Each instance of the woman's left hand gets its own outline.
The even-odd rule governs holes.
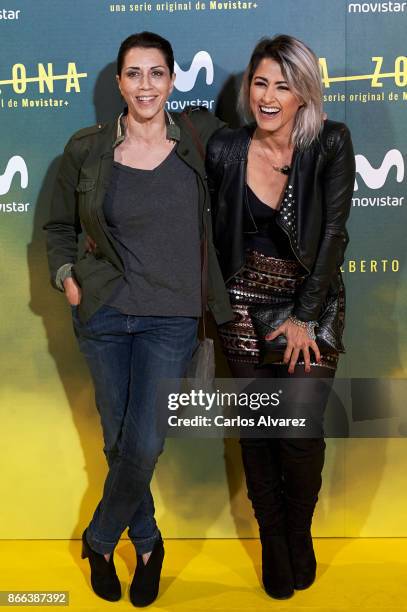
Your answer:
[[[299,357],[301,350],[303,354],[305,366],[305,372],[311,372],[311,367],[310,348],[314,353],[317,364],[320,362],[320,352],[315,341],[311,339],[306,329],[297,325],[288,319],[283,323],[274,331],[266,335],[265,339],[270,341],[273,340],[281,334],[285,335],[287,339],[287,346],[285,351],[283,360],[285,364],[289,364],[288,371],[290,374],[294,373],[295,366]]]

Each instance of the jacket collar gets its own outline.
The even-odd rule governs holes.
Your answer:
[[[113,149],[123,142],[125,138],[125,132],[126,128],[124,118],[128,113],[128,107],[125,107],[123,111],[119,116],[116,123],[116,128],[114,138],[112,145]],[[165,115],[167,131],[166,135],[168,140],[174,140],[179,142],[181,137],[181,132],[179,127],[174,121],[169,112],[165,110]]]

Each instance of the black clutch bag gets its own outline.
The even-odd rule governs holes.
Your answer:
[[[294,300],[287,300],[269,304],[253,306],[249,307],[249,313],[255,330],[260,342],[260,352],[263,363],[271,363],[281,360],[286,348],[287,342],[285,335],[281,334],[272,341],[265,340],[265,336],[279,327],[294,310]],[[327,299],[324,305],[315,331],[317,344],[321,355],[335,354],[345,352],[341,339],[344,325],[341,312],[339,295]]]

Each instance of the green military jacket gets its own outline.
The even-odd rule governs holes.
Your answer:
[[[43,228],[47,230],[47,250],[52,283],[54,287],[61,289],[57,274],[68,266],[72,266],[72,272],[81,287],[82,297],[78,312],[81,320],[85,323],[109,298],[124,275],[124,267],[104,218],[103,202],[109,183],[115,147],[125,138],[121,116],[115,122],[97,125],[80,130],[71,137],[65,148],[57,177],[52,199],[50,219]],[[199,196],[199,219],[201,239],[206,225],[208,239],[208,305],[217,323],[221,324],[233,318],[228,297],[212,241],[210,199],[204,162],[198,151],[189,127],[179,113],[167,113],[167,136],[177,141],[176,154],[195,171]],[[204,109],[191,109],[188,114],[205,148],[208,138],[224,124]],[[85,254],[78,260],[78,236],[82,229],[98,244],[95,252]]]

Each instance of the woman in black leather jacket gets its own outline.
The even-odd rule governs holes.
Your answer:
[[[243,79],[240,102],[245,114],[255,122],[237,130],[222,129],[209,141],[207,168],[213,199],[214,241],[235,314],[234,320],[219,327],[220,337],[232,374],[241,378],[333,378],[342,346],[344,319],[344,290],[340,271],[348,238],[345,226],[350,210],[355,171],[354,155],[349,130],[343,123],[324,120],[322,105],[322,89],[318,61],[313,52],[300,41],[288,35],[261,40],[254,50]],[[276,439],[241,438],[241,447],[248,491],[259,526],[262,545],[263,583],[268,595],[277,598],[291,597],[295,589],[307,589],[315,579],[316,563],[310,528],[321,482],[325,445],[322,428],[323,411],[327,398],[320,398],[321,433],[317,437]],[[267,334],[268,351],[255,314],[262,311],[266,321],[287,302],[291,305],[285,318]],[[269,350],[279,339],[280,347]],[[305,387],[315,396],[312,386]],[[285,348],[281,349],[281,340],[285,340]]]

